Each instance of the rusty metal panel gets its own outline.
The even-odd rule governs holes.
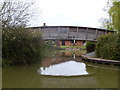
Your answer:
[[[69,30],[68,27],[60,27],[59,30],[59,38],[62,39],[68,39]]]
[[[86,38],[87,31],[86,33],[87,29],[83,28],[79,28],[78,30],[78,34],[77,35],[78,39],[83,40],[87,39]]]
[[[45,27],[39,27],[39,31],[42,33],[43,39],[50,39],[57,40],[55,39],[64,40],[85,40],[96,41],[98,36],[109,33],[110,31],[110,33],[114,33],[114,32],[107,30],[103,30],[95,28],[81,27],[77,27],[73,26],[75,27],[67,26],[47,26]],[[33,28],[36,29],[38,32],[38,28]]]
[[[92,40],[96,40],[96,30],[90,29],[88,29],[87,34],[87,39]]]
[[[106,33],[104,31],[98,30],[97,36],[104,35]]]

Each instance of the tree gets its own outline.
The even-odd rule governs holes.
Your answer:
[[[110,8],[108,12],[112,19],[111,25],[112,24],[114,29],[118,31],[120,31],[120,2],[113,2],[113,6]]]
[[[108,11],[107,12],[109,16],[109,18],[103,18],[101,19],[102,25],[103,28],[111,30],[120,31],[120,19],[119,21],[120,17],[120,1],[115,2],[113,1],[110,3],[106,3],[108,4],[106,5],[111,7],[107,10],[104,11]],[[112,5],[108,5],[111,4],[112,3]]]
[[[1,17],[2,25],[3,28],[8,27],[12,27],[12,28],[17,26],[21,26],[25,27],[27,22],[28,22],[30,17],[31,17],[31,15],[29,11],[30,7],[35,3],[22,2],[18,2],[12,1],[9,2],[5,1],[2,3],[2,7],[0,11],[1,12],[0,17]]]
[[[3,18],[1,18],[2,24],[2,57],[2,64],[3,66],[9,64],[27,64],[34,63],[38,61],[40,61],[43,56],[44,48],[44,43],[40,34],[37,30],[35,31],[31,29],[25,28],[25,27],[29,21],[32,15],[29,9],[30,9],[31,5],[35,4],[34,3],[20,2],[10,1],[12,2],[5,2],[7,1],[3,2],[2,7],[0,10],[1,12],[0,16]]]

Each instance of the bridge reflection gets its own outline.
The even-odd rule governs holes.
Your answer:
[[[53,54],[53,57],[51,57],[45,58],[43,62],[42,61],[42,66],[45,67],[49,67],[51,65],[59,64],[64,62],[71,61],[82,62],[81,59],[81,57],[80,57],[82,54],[82,52],[77,53],[75,52],[57,52]]]

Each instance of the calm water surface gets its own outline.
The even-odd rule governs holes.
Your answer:
[[[3,77],[2,84],[3,88],[118,88],[118,67],[114,66],[98,64],[95,64],[82,61],[80,57],[81,53],[81,52],[77,53],[71,52],[55,52],[52,56],[44,59],[40,65],[38,62],[38,64],[23,66],[14,66],[3,68],[3,74],[2,72]]]

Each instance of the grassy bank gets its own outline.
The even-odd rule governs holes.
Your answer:
[[[60,46],[60,48],[64,49],[68,48],[75,49],[86,49],[86,46]]]

